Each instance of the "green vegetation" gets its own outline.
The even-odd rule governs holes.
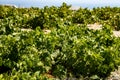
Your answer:
[[[120,8],[115,7],[113,8],[108,7],[102,8],[95,8],[92,10],[80,8],[77,10],[71,10],[69,5],[64,3],[59,7],[54,6],[50,7],[45,7],[41,9],[37,8],[17,8],[6,6],[0,6],[0,62],[0,80],[48,80],[61,79],[61,80],[69,78],[76,78],[78,79],[83,78],[93,79],[93,78],[98,79],[104,79],[109,76],[111,72],[118,68],[120,65],[120,54],[119,56],[120,48],[120,42],[119,38],[112,35],[112,30],[120,30]],[[100,30],[91,30],[87,28],[87,24],[92,24],[96,22],[102,24],[103,28]],[[51,30],[51,32],[47,33],[44,32],[45,28]],[[25,29],[24,31],[21,29]]]

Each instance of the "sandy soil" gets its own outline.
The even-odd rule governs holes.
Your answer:
[[[97,23],[93,24],[91,24],[87,25],[89,29],[98,30],[102,29],[102,25],[101,25]],[[113,31],[113,35],[116,37],[120,37],[120,31]]]

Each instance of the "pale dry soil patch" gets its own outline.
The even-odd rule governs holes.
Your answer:
[[[89,29],[98,30],[102,29],[102,25],[98,23],[94,23],[96,24],[89,24],[87,25]],[[120,31],[113,31],[113,35],[116,37],[120,37]]]
[[[97,23],[93,24],[89,24],[87,25],[89,29],[98,30],[102,29],[102,25]],[[120,37],[120,31],[113,31],[113,35],[116,37]],[[45,29],[42,31],[46,34],[50,33],[52,31],[48,29],[49,30]],[[22,28],[21,31],[27,31],[28,32],[33,30],[31,29],[26,29]]]

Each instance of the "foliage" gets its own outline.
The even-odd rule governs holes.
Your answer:
[[[110,75],[110,73],[116,69],[117,69],[120,64],[120,54],[119,56],[120,48],[120,43],[119,38],[114,37],[112,31],[113,28],[118,30],[120,29],[119,22],[120,19],[119,14],[119,8],[108,8],[110,7],[102,8],[95,8],[92,10],[80,8],[79,10],[71,10],[69,5],[63,3],[62,6],[58,7],[53,6],[49,7],[47,6],[41,9],[37,8],[15,8],[3,6],[0,6],[1,11],[4,7],[5,8],[3,12],[0,13],[0,80],[5,80],[9,79],[12,80],[27,79],[34,80],[61,79],[65,79],[73,77],[80,79],[82,75],[83,78],[89,77],[87,78],[91,79],[95,76],[100,79],[100,78],[103,79]],[[103,27],[101,30],[91,30],[87,28],[87,24],[93,23],[97,22],[102,23]],[[44,29],[48,29],[52,31],[50,33],[46,33],[45,34]],[[26,31],[21,30],[26,28]],[[111,25],[115,26],[116,27],[111,27]],[[104,11],[108,11],[107,13]]]

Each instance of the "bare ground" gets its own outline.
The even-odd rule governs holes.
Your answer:
[[[102,29],[102,25],[101,25],[97,23],[93,24],[91,24],[87,25],[89,29],[98,30]],[[113,35],[116,37],[120,37],[120,31],[113,31]]]

